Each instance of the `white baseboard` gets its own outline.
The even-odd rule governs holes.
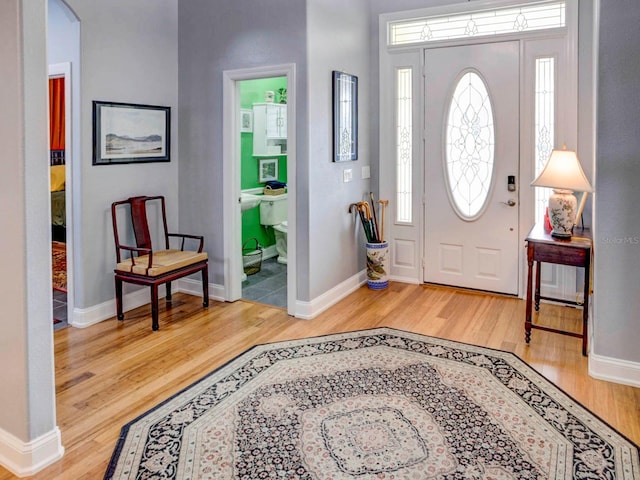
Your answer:
[[[64,453],[64,448],[61,442],[60,430],[56,426],[53,430],[39,437],[32,441],[25,443],[14,436],[0,429],[0,465],[1,465],[19,477],[29,476],[34,474],[60,459]]]
[[[68,323],[72,326],[79,328],[85,328],[107,319],[116,317],[116,303],[115,298],[99,304],[85,309],[78,308],[74,308],[72,317]],[[149,288],[142,288],[133,292],[123,295],[123,308],[125,312],[150,303],[150,295]],[[189,279],[182,279],[174,282],[175,288],[175,292],[182,292],[198,296],[202,296],[202,282]],[[224,287],[209,283],[209,298],[215,300],[224,301]],[[159,298],[164,298],[166,292],[163,284],[159,289]]]
[[[617,359],[596,354],[590,352],[589,357],[589,361],[588,374],[594,378],[627,385],[635,387],[640,387],[640,363]]]
[[[176,282],[177,291],[197,296],[202,296],[202,281],[191,279],[185,278],[187,279],[181,279]],[[224,286],[215,284],[209,283],[209,299],[217,301],[225,301],[225,291]]]
[[[309,302],[296,301],[294,317],[304,319],[311,319],[338,302],[356,290],[366,282],[366,271],[363,270],[349,278],[330,290],[315,298]]]

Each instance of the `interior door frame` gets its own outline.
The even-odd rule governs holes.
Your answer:
[[[65,199],[66,245],[67,295],[67,323],[73,326],[74,298],[74,272],[73,241],[74,237],[73,232],[74,225],[73,216],[73,169],[72,118],[73,114],[72,107],[72,88],[71,65],[70,61],[61,63],[53,64],[48,65],[48,78],[64,78],[65,94]]]
[[[239,207],[241,174],[240,161],[241,148],[240,141],[240,94],[239,81],[276,77],[287,77],[287,182],[288,222],[287,245],[288,254],[287,273],[287,311],[289,315],[295,315],[295,306],[297,301],[296,254],[296,197],[296,125],[295,121],[296,103],[296,71],[295,64],[283,64],[277,65],[223,71],[223,208],[224,248],[224,297],[226,301],[235,301],[241,298],[242,284],[241,211]]]

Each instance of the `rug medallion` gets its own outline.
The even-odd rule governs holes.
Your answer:
[[[517,358],[513,354],[385,328],[256,346],[123,428],[105,479],[311,479],[318,480],[377,479],[640,479],[639,449]]]

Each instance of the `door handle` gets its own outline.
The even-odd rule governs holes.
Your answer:
[[[508,201],[504,202],[505,201],[499,202],[506,205],[510,207],[514,207],[516,205],[516,201],[513,199],[509,199]]]

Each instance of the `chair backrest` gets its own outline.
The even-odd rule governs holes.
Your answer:
[[[117,262],[121,261],[120,251],[121,241],[118,233],[117,216],[117,207],[121,205],[128,205],[130,210],[130,215],[131,223],[135,238],[137,247],[152,249],[152,238],[150,233],[147,215],[147,202],[159,199],[161,206],[162,224],[165,242],[165,248],[169,249],[169,241],[166,217],[165,201],[163,196],[137,196],[113,203],[111,208],[114,236],[116,246]]]

